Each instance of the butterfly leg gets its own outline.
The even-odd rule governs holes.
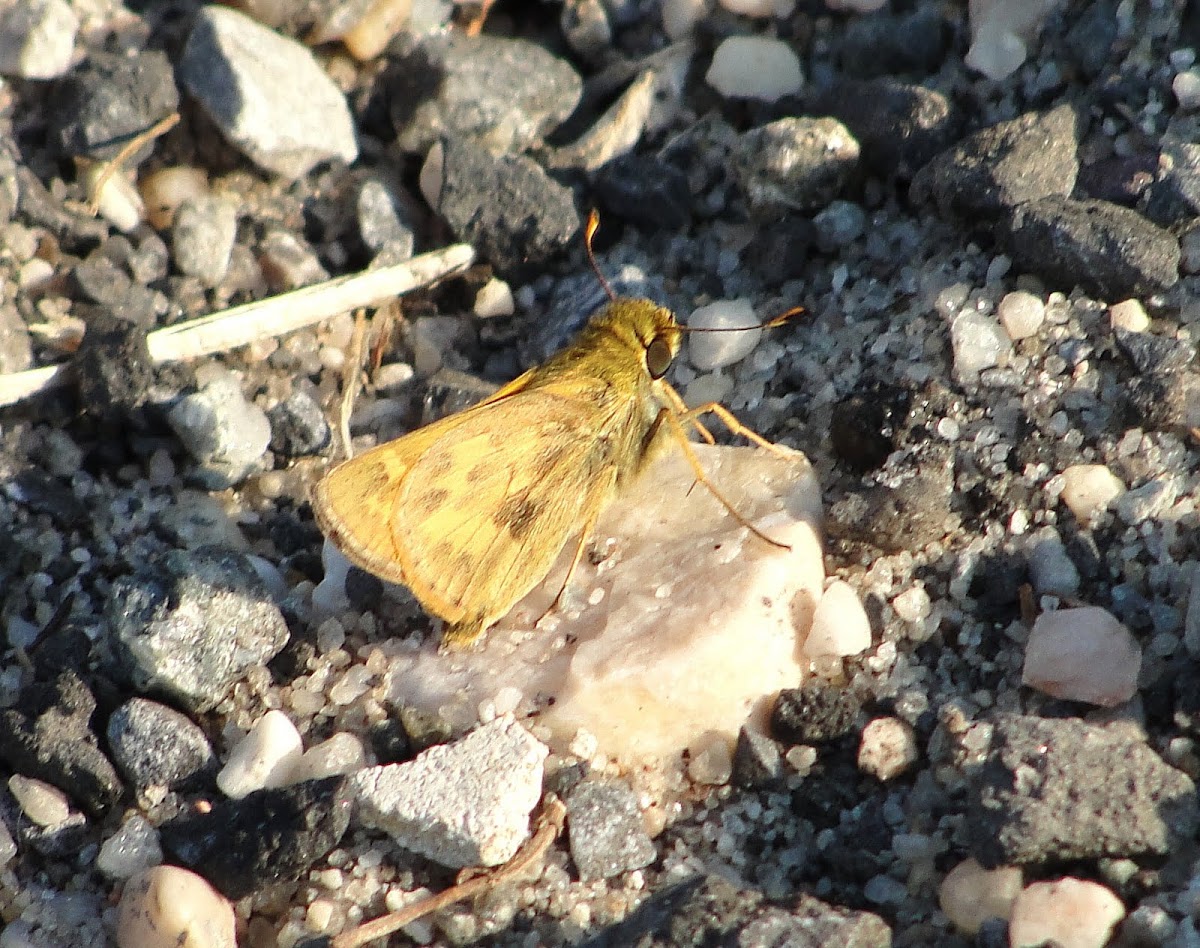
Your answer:
[[[690,424],[703,432],[707,431],[696,419],[705,414],[715,414],[731,432],[741,436],[781,457],[792,459],[793,454],[786,449],[768,440],[741,422],[723,405],[717,402],[709,402],[688,410],[681,396],[672,387],[664,386],[663,389],[675,408],[674,415],[681,424]],[[710,443],[714,443],[710,433],[705,439]]]
[[[535,626],[558,608],[565,593],[581,560],[600,513],[598,509],[589,515],[580,533],[576,547],[566,574],[558,592],[552,602],[538,617],[534,622]]]
[[[765,542],[782,549],[792,549],[789,545],[773,539],[765,534],[738,512],[732,504],[709,479],[694,451],[688,439],[681,417],[669,408],[663,407],[655,424],[664,421],[669,425],[678,442],[696,477],[739,523]]]

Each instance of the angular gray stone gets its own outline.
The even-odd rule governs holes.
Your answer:
[[[628,784],[618,780],[585,780],[575,787],[566,800],[568,825],[571,854],[582,880],[604,879],[648,865],[656,857],[656,850],[646,830],[636,796]]]
[[[501,865],[512,857],[529,833],[529,815],[540,800],[544,761],[550,751],[509,715],[482,726],[454,744],[434,746],[409,762],[362,769],[349,779],[349,791],[356,801],[361,822],[388,833],[402,846],[452,868]]]

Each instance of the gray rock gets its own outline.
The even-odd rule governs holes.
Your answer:
[[[1080,585],[1080,574],[1056,531],[1052,527],[1047,527],[1034,536],[1029,555],[1030,573],[1034,590],[1040,595],[1052,595],[1060,597],[1072,597],[1078,593]]]
[[[488,146],[500,152],[517,152],[531,146],[573,112],[582,94],[582,79],[568,63],[532,41],[487,35],[469,37],[458,31],[422,37],[421,42],[400,54],[386,80],[386,93],[399,147],[408,152],[423,153],[442,137],[482,137]]]
[[[955,215],[969,219],[999,217],[1024,202],[1051,196],[1065,197],[1072,192],[1078,172],[1078,119],[1071,105],[1062,105],[1047,113],[1031,113],[980,130],[936,157],[917,174],[910,189],[911,196],[917,204],[932,200],[945,215]]]
[[[410,762],[367,768],[350,777],[350,791],[356,800],[362,823],[389,833],[398,844],[448,867],[501,865],[513,856],[528,834],[529,815],[540,799],[543,765],[549,750],[507,715],[481,727],[454,744],[432,747]]]
[[[731,157],[742,190],[752,208],[767,214],[781,216],[793,210],[814,210],[825,206],[839,194],[859,168],[859,144],[845,126],[831,118],[785,118],[747,131],[738,139]]]
[[[390,259],[399,262],[412,256],[415,246],[415,235],[411,224],[391,189],[383,181],[373,178],[364,182],[359,191],[356,207],[360,237],[367,248],[374,253],[378,253],[386,248],[390,249]]]
[[[438,202],[438,211],[458,240],[470,243],[501,272],[509,275],[530,272],[575,240],[581,223],[572,192],[551,178],[538,163],[522,155],[499,155],[472,139],[448,139],[444,141],[443,183]]]
[[[165,53],[154,51],[142,51],[132,57],[111,53],[91,52],[84,62],[56,85],[52,107],[47,110],[51,132],[60,144],[64,157],[84,156],[97,160],[111,159],[127,144],[128,139],[179,109],[179,96],[171,64]],[[153,144],[148,144],[135,151],[125,164],[133,168],[153,152]]]
[[[1121,495],[1114,504],[1114,510],[1121,521],[1132,526],[1159,516],[1173,504],[1177,495],[1177,488],[1173,479],[1168,476],[1151,480],[1144,484]]]
[[[1156,174],[1145,195],[1145,214],[1159,226],[1172,228],[1189,222],[1200,216],[1200,144],[1187,141],[1166,141],[1163,146],[1154,170]]]
[[[109,717],[106,732],[113,759],[126,778],[137,787],[162,786],[172,789],[215,767],[216,759],[211,746],[203,731],[185,715],[160,703],[141,698],[133,698],[122,705]]]
[[[229,140],[259,166],[287,178],[299,178],[319,162],[337,159],[349,163],[359,155],[353,125],[344,96],[306,47],[265,27],[249,17],[230,8],[212,5],[201,7],[178,66],[179,81],[201,105]]]
[[[1119,858],[1168,853],[1180,841],[1191,838],[1200,822],[1195,783],[1184,773],[1166,764],[1145,742],[1133,738],[1118,725],[1103,728],[1072,719],[1048,719],[1012,714],[997,714],[991,749],[969,789],[968,814],[971,853],[985,866],[1034,864],[1101,857]]]
[[[570,850],[581,879],[585,881],[610,878],[621,873],[649,865],[656,858],[656,850],[646,830],[636,796],[628,784],[618,780],[584,780],[573,789],[566,800]]]
[[[832,253],[847,246],[863,234],[867,221],[866,213],[858,204],[843,200],[835,200],[814,216],[813,223],[815,228],[818,247],[825,253]]]
[[[747,726],[740,729],[734,754],[732,778],[734,783],[742,787],[753,788],[769,787],[782,783],[786,772],[778,745],[769,737]]]
[[[214,287],[220,284],[227,272],[237,232],[237,207],[232,201],[212,194],[185,200],[178,209],[172,224],[172,253],[175,264],[182,273],[197,277],[205,286]]]
[[[105,610],[118,659],[139,690],[160,688],[177,697],[192,711],[211,709],[249,669],[266,663],[284,647],[290,637],[285,620],[253,566],[241,555],[211,547],[190,551],[171,551],[160,561],[114,581]]]
[[[1025,203],[997,224],[997,237],[1006,244],[1016,264],[1048,281],[1052,286],[1068,290],[1076,285],[1101,298],[1115,300],[1161,292],[1176,284],[1181,253],[1177,238],[1129,208],[1097,200],[1078,201],[1056,195]]]
[[[298,389],[268,412],[272,433],[270,442],[272,450],[292,457],[318,453],[328,444],[331,438],[331,430],[323,410],[311,395]]]
[[[199,463],[194,473],[197,480],[208,488],[218,490],[238,484],[257,469],[271,439],[270,422],[262,410],[245,399],[238,382],[231,374],[213,380],[199,391],[180,398],[168,411],[168,421],[186,448]]]

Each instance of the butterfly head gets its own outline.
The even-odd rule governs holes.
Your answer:
[[[622,345],[638,355],[646,371],[653,380],[661,379],[666,373],[680,350],[683,332],[671,311],[647,299],[641,298],[617,297],[592,319],[591,327],[616,337]]]

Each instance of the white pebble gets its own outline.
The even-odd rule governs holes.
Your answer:
[[[692,755],[687,768],[688,775],[694,782],[710,785],[722,785],[728,782],[732,773],[732,755],[729,745],[722,739],[711,740],[701,751]]]
[[[1022,683],[1057,698],[1084,702],[1104,707],[1112,707],[1127,701],[1135,695],[1142,660],[1140,647],[1127,628],[1105,609],[1091,606],[1045,612],[1036,619],[1027,644],[1022,677]]]
[[[914,586],[892,599],[892,606],[899,618],[906,622],[913,623],[921,622],[930,615],[931,608],[931,601],[928,593],[923,586]]]
[[[906,771],[919,758],[919,749],[913,728],[905,721],[892,717],[883,717],[872,720],[863,730],[857,760],[858,769],[883,781],[890,780]]]
[[[1001,867],[990,870],[984,869],[975,859],[968,859],[959,864],[946,875],[939,890],[939,903],[942,910],[958,930],[968,935],[975,935],[989,918],[1009,919],[1014,901],[1022,889],[1022,873],[1019,867]]]
[[[277,709],[266,713],[232,752],[217,778],[217,785],[228,798],[239,799],[256,790],[287,785],[290,775],[302,757],[302,742],[299,733],[287,715]]]
[[[1126,492],[1125,484],[1104,465],[1094,464],[1072,465],[1063,471],[1063,487],[1060,497],[1080,522],[1087,523],[1104,510],[1115,500]]]
[[[1034,948],[1051,942],[1063,948],[1103,948],[1125,914],[1123,903],[1110,889],[1095,882],[1067,877],[1057,880],[1031,884],[1018,895],[1012,907],[1009,930],[1009,944],[1014,948]]]
[[[132,879],[125,885],[118,908],[116,943],[121,948],[236,948],[235,918],[231,904],[199,875],[175,866],[163,865],[154,868]]]
[[[1193,111],[1200,107],[1200,73],[1195,70],[1187,70],[1176,75],[1172,82],[1172,90],[1182,110],[1187,111]]]
[[[1000,365],[1005,365],[1012,353],[1012,341],[996,319],[974,310],[963,310],[951,321],[951,338],[953,353],[953,369],[956,380],[970,385],[976,382],[981,371]]]
[[[1044,320],[1045,308],[1041,298],[1025,291],[1015,291],[1005,295],[999,303],[998,316],[1008,335],[1014,342],[1036,335]]]
[[[18,774],[9,777],[8,787],[26,817],[36,825],[45,827],[58,825],[68,818],[70,811],[68,799],[61,790],[45,782]]]
[[[790,46],[781,40],[755,36],[734,36],[723,40],[714,53],[712,62],[705,78],[707,83],[727,98],[748,98],[773,102],[784,96],[797,93],[803,86],[803,76],[799,59]]]
[[[362,741],[356,736],[347,732],[339,732],[304,753],[290,775],[288,783],[298,783],[304,781],[351,773],[366,766],[366,756]]]
[[[514,298],[511,288],[508,283],[497,278],[492,278],[480,288],[476,295],[473,310],[475,316],[479,318],[490,318],[511,315],[515,310]]]
[[[141,815],[133,814],[116,833],[102,844],[95,865],[105,876],[115,879],[125,879],[162,863],[163,855],[157,829]]]
[[[837,579],[826,589],[817,604],[813,617],[812,626],[804,645],[805,654],[810,658],[822,656],[834,656],[841,657],[859,654],[871,646],[871,632],[869,620],[857,594],[846,582]]]
[[[759,319],[749,299],[718,301],[695,310],[688,321],[688,327],[694,329],[739,330],[745,331],[695,332],[687,334],[689,360],[701,373],[731,365],[745,358],[755,348],[762,336]]]
[[[1134,332],[1147,332],[1150,327],[1150,320],[1141,302],[1136,299],[1130,299],[1111,305],[1109,312],[1112,329],[1122,329]]]
[[[734,388],[734,383],[732,378],[718,371],[699,375],[686,385],[683,392],[685,402],[690,408],[714,402],[725,402]]]

